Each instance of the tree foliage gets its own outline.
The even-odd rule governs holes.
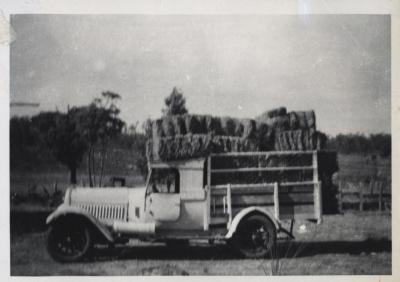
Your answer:
[[[19,169],[28,170],[37,168],[39,166],[43,166],[47,163],[54,162],[54,159],[44,143],[38,138],[38,133],[32,125],[31,119],[27,117],[12,117],[10,120],[10,165],[11,169]]]
[[[336,150],[340,152],[345,154],[356,153],[366,154],[370,153],[382,155],[380,156],[385,157],[389,157],[391,154],[391,134],[384,134],[372,134],[368,136],[361,134],[340,134],[334,137],[330,137],[328,140],[327,145],[329,149]]]
[[[118,118],[119,110],[113,101],[120,98],[119,95],[112,92],[102,92],[102,98],[94,99],[92,103],[88,106],[74,107],[68,110],[67,113],[55,112],[43,112],[33,117],[31,120],[32,125],[40,138],[47,146],[56,159],[70,170],[70,179],[71,183],[76,183],[76,172],[77,168],[82,161],[84,154],[88,152],[89,174],[91,175],[94,164],[94,146],[99,142],[102,146],[102,156],[106,148],[107,141],[120,133],[125,123]],[[15,135],[17,136],[18,129],[13,129]],[[92,177],[90,176],[90,183],[93,187]],[[104,165],[102,158],[101,169]]]
[[[79,130],[74,117],[73,112],[68,111],[67,113],[53,112],[43,112],[33,117],[32,122],[33,127],[37,130],[42,141],[46,144],[53,155],[61,164],[67,166],[70,171],[70,182],[76,184],[76,171],[78,166],[82,160],[83,156],[87,149],[87,144]]]
[[[188,113],[188,111],[186,108],[186,101],[181,92],[175,87],[174,87],[170,95],[169,96],[165,98],[165,107],[162,111],[163,115],[166,116],[175,115],[179,115]]]

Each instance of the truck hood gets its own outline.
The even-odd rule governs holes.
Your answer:
[[[70,205],[85,204],[128,204],[130,199],[135,198],[140,198],[143,202],[146,188],[145,187],[127,188],[123,188],[107,187],[97,188],[77,187],[68,189],[65,196],[65,203]]]

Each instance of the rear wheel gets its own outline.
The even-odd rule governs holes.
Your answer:
[[[275,227],[271,221],[266,216],[258,215],[251,215],[241,221],[232,239],[232,242],[234,246],[240,253],[246,257],[251,258],[260,258],[264,257],[269,253],[274,256],[274,252],[276,244],[276,231]]]
[[[82,222],[61,221],[54,224],[49,228],[47,239],[47,249],[50,255],[56,260],[62,262],[71,262],[78,261],[84,258],[88,254],[92,247],[92,236],[91,231],[89,227],[86,223]]]

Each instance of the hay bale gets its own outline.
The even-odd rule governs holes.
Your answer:
[[[230,117],[223,117],[220,119],[221,123],[221,130],[222,128],[223,135],[231,136],[235,136],[235,132],[236,128],[237,120],[234,119]]]
[[[240,139],[236,137],[232,137],[231,139],[230,137],[230,152],[239,152],[243,151],[243,147]]]
[[[289,146],[290,148],[290,150],[298,150],[297,141],[295,136],[297,135],[295,134],[299,132],[297,131],[288,131],[287,133]]]
[[[176,135],[175,134],[175,127],[171,117],[167,116],[169,117],[163,117],[162,120],[162,126],[164,134],[167,137]]]
[[[316,119],[315,112],[311,110],[312,111],[306,111],[305,113],[305,117],[307,121],[307,124],[308,128],[316,130]]]
[[[197,118],[200,124],[200,134],[205,134],[209,133],[207,131],[206,120],[206,116],[204,115],[198,115]]]
[[[267,119],[266,124],[271,127],[276,131],[280,132],[281,131],[285,131],[289,129],[289,116],[287,115],[283,116],[279,116]]]
[[[322,150],[326,148],[326,145],[327,137],[324,133],[317,131],[314,133],[315,137],[315,149],[318,150]]]
[[[300,111],[296,112],[293,112],[289,114],[290,118],[291,118],[290,127],[292,129],[311,129],[315,130],[316,128],[315,114],[314,111]]]
[[[235,125],[234,136],[239,137],[241,137],[243,135],[244,129],[244,125],[240,122],[241,121],[237,119],[233,120],[235,121]]]
[[[153,160],[155,155],[160,159],[165,161],[172,160],[185,159],[208,156],[209,153],[237,152],[248,151],[258,151],[260,147],[256,139],[248,139],[232,136],[223,136],[221,135],[215,136],[207,134],[187,134],[185,135],[176,135],[172,137],[164,137],[159,139],[159,142],[152,144],[153,152],[148,152],[150,156],[153,153]]]
[[[186,128],[186,126],[185,121],[183,117],[179,115],[174,115],[176,116],[172,116],[172,120],[174,127],[176,136],[177,135],[184,135],[187,133]]]
[[[259,123],[267,123],[268,118],[269,120],[267,113],[268,112],[265,112],[260,115],[255,117],[256,122]]]
[[[304,131],[302,130],[297,130],[295,136],[295,142],[297,145],[297,150],[301,150],[300,151],[306,150],[305,146],[304,145],[303,139]]]
[[[198,134],[203,133],[202,130],[201,118],[199,116],[193,115],[184,115],[183,118],[185,122],[186,132],[188,134]]]
[[[217,117],[207,116],[209,115],[205,116],[205,126],[206,132],[204,133],[215,135],[222,135],[223,133],[222,127],[221,124],[221,119]]]
[[[260,148],[261,151],[265,151],[274,150],[274,142],[275,144],[274,132],[273,128],[268,126],[266,123],[258,122],[256,122],[256,138],[259,144]]]
[[[299,151],[308,150],[319,150],[325,147],[323,133],[322,135],[312,130],[306,130],[300,129],[298,130],[293,130],[278,132],[275,139],[275,150],[279,151],[296,150],[294,151],[301,150]]]
[[[259,142],[255,139],[246,139],[242,140],[243,147],[242,151],[246,152],[259,151],[260,151],[260,147]]]
[[[267,117],[270,118],[281,116],[283,116],[287,114],[287,110],[286,107],[281,107],[277,108],[267,111]]]
[[[296,130],[300,128],[299,125],[299,120],[298,116],[296,112],[290,112],[289,114],[288,112],[289,120],[289,128],[292,130]]]
[[[185,135],[177,135],[173,137],[165,137],[161,139],[160,138],[159,147],[157,148],[157,152],[160,159],[166,161],[174,160],[195,158],[208,156],[212,152],[218,153],[223,152],[231,152],[231,138],[235,137],[223,136],[213,136],[206,134],[187,134]]]
[[[242,138],[249,139],[254,139],[256,136],[256,124],[255,120],[249,119],[243,119],[239,122],[243,125],[243,131]]]

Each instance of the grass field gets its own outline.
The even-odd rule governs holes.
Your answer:
[[[371,159],[371,155],[347,155],[339,154],[338,156],[339,170],[338,174],[339,178],[343,180],[356,181],[362,181],[370,179],[372,177],[377,177],[383,180],[391,181],[391,159],[378,158],[375,164]]]
[[[114,250],[98,249],[94,252],[94,257],[84,262],[65,264],[56,263],[50,258],[45,249],[45,233],[24,234],[11,237],[11,275],[269,275],[273,274],[286,275],[297,275],[362,274],[387,275],[391,274],[391,216],[387,213],[349,213],[344,215],[325,216],[323,225],[317,225],[310,223],[296,222],[294,230],[296,240],[289,243],[281,243],[279,249],[279,260],[263,259],[259,260],[241,259],[229,247],[224,244],[209,245],[202,242],[196,242],[190,246],[174,248],[166,247],[162,243],[154,244],[133,242],[127,247],[119,246]]]

